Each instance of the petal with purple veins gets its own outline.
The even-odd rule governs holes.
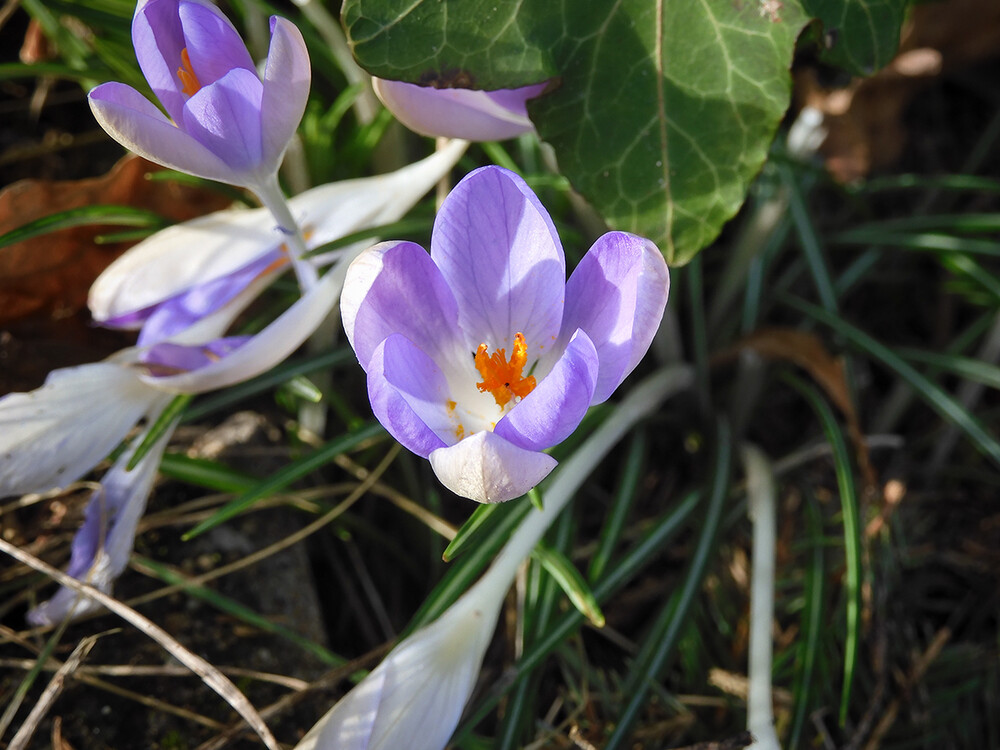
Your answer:
[[[233,69],[242,69],[252,73],[256,78],[256,69],[241,37],[230,21],[215,6],[185,0],[179,3],[178,11],[183,31],[185,44],[191,63],[191,67],[202,87],[209,86],[225,76]]]
[[[512,90],[484,91],[465,89],[438,89],[401,82],[374,78],[373,85],[375,92],[390,111],[409,129],[426,136],[461,138],[476,141],[503,140],[534,131],[527,114],[526,101],[541,94],[547,84],[543,83]]]
[[[344,328],[362,366],[366,365],[381,342],[394,333],[403,334],[441,365],[457,350],[458,310],[455,298],[437,267],[422,247],[410,242],[385,242],[366,250],[353,262],[348,270],[341,306]]]
[[[446,379],[434,361],[405,337],[395,333],[382,342],[376,349],[367,367],[369,397],[375,416],[395,439],[415,454],[426,457],[433,451],[455,441],[454,433],[456,425],[447,407],[448,391]],[[452,438],[446,442],[442,437],[450,433]]]
[[[559,238],[548,214],[525,182],[513,173],[498,167],[483,167],[467,175],[446,198],[434,224],[430,253],[458,300],[460,325],[466,337],[467,347],[474,351],[483,342],[493,350],[504,348],[512,352],[514,334],[522,332],[527,342],[529,363],[537,358],[545,347],[550,347],[558,334],[562,317],[565,280],[565,261]]]
[[[523,449],[537,451],[545,449],[557,444],[569,436],[581,422],[591,402],[599,370],[598,354],[593,344],[584,332],[578,331],[552,369],[531,392],[525,397],[496,425],[495,433]]]
[[[154,344],[141,354],[140,361],[154,374],[169,375],[194,371],[208,366],[229,356],[250,340],[251,336],[237,336],[220,338],[198,345],[184,345],[167,342]]]
[[[263,132],[263,159],[265,163],[279,163],[302,118],[308,98],[311,79],[311,70],[308,52],[301,34],[295,25],[285,19],[271,17],[271,40],[263,77],[263,92],[261,104],[261,116]]]
[[[243,181],[253,181],[263,176],[256,173],[262,168],[261,104],[263,85],[255,73],[241,68],[234,68],[212,84],[203,87],[185,103],[183,115],[183,129],[235,171],[245,173]],[[264,166],[264,172],[276,171],[278,164]]]
[[[548,454],[522,449],[493,432],[482,431],[464,439],[454,445],[433,451],[429,456],[433,470],[441,483],[457,495],[483,503],[504,502],[524,494],[544,479],[558,463]]]
[[[209,179],[241,184],[242,176],[237,173],[212,151],[186,132],[172,123],[150,102],[136,90],[124,84],[109,81],[92,90],[88,96],[92,111],[99,124],[124,147],[149,160],[167,167]]]
[[[610,232],[599,238],[581,261],[567,283],[566,304],[560,343],[568,341],[577,329],[583,329],[595,344],[600,361],[600,371],[593,399],[596,404],[607,399],[644,356],[661,321],[669,290],[669,273],[662,255],[653,243],[646,239],[623,232]]]
[[[186,47],[177,4],[174,0],[152,0],[152,2],[140,2],[136,9],[132,25],[132,39],[138,63],[151,88],[172,119],[179,123],[182,117],[183,106],[186,99],[177,71],[182,65],[181,50]]]

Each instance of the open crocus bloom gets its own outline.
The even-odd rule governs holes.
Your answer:
[[[272,17],[270,50],[261,77],[237,31],[219,10],[204,0],[138,0],[131,31],[137,59],[146,78],[170,119],[134,88],[113,81],[96,87],[89,95],[92,111],[103,128],[125,147],[150,160],[184,172],[253,189],[272,180],[305,109],[310,85],[310,65],[305,44],[298,29],[285,19]]]
[[[408,128],[421,135],[450,137],[476,141],[502,140],[533,132],[534,128],[527,114],[526,101],[542,94],[548,83],[535,84],[516,89],[488,91],[455,88],[441,89],[376,78],[372,82],[375,92],[388,109]]]
[[[567,283],[563,251],[550,217],[521,178],[499,167],[484,167],[468,175],[446,199],[435,221],[430,254],[411,242],[386,242],[364,251],[349,267],[341,307],[346,333],[368,377],[368,391],[375,415],[395,438],[414,453],[428,458],[439,480],[457,494],[482,502],[500,502],[519,496],[540,482],[557,463],[542,451],[562,441],[577,427],[590,405],[606,400],[645,354],[664,311],[668,291],[668,271],[661,254],[650,241],[624,232],[610,232],[597,240]]]

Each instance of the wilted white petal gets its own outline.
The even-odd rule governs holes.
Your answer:
[[[444,613],[439,619],[403,640],[377,668],[336,704],[304,738],[295,750],[441,750],[450,738],[475,685],[486,648],[492,638],[500,605],[509,582],[490,579],[487,585],[477,585]]]
[[[111,452],[139,420],[151,411],[163,396],[161,391],[144,383],[128,362],[135,359],[135,350],[124,350],[112,360],[52,371],[41,388],[28,393],[14,393],[0,398],[0,497],[48,490],[75,481]]]
[[[68,573],[109,594],[113,584],[125,569],[132,552],[137,525],[145,509],[164,450],[174,430],[166,430],[134,469],[127,471],[127,465],[146,434],[136,437],[132,449],[123,453],[101,481],[101,487],[92,494],[87,508],[85,522],[74,537]],[[67,587],[60,587],[54,597],[28,612],[27,619],[33,625],[50,625],[60,622],[69,616],[76,618],[100,608],[94,601]],[[168,399],[163,399],[160,405],[165,406]]]

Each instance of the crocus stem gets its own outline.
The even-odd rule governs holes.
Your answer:
[[[277,175],[273,175],[267,182],[255,187],[254,192],[263,205],[269,210],[277,223],[278,230],[285,239],[290,259],[302,290],[304,292],[312,288],[318,280],[317,270],[304,258],[308,251],[302,231],[290,210],[278,183]]]
[[[488,571],[469,592],[470,597],[476,589],[491,589],[505,592],[513,581],[519,565],[530,555],[532,550],[596,465],[635,423],[652,413],[667,398],[690,387],[693,382],[693,370],[687,365],[676,365],[661,369],[640,383],[621,401],[612,414],[561,467],[558,474],[544,494],[544,510],[531,512],[501,551]]]
[[[750,613],[747,729],[757,738],[753,746],[756,750],[781,750],[775,730],[772,703],[772,627],[774,604],[776,527],[775,490],[772,468],[768,459],[757,447],[745,445],[742,452],[747,474],[748,509],[753,525],[753,538],[751,572],[751,608]]]

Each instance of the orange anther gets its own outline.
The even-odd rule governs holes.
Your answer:
[[[183,93],[190,97],[197,93],[200,89],[201,85],[193,69],[187,48],[186,47],[181,50],[181,56],[182,66],[177,69],[177,75],[182,85],[182,89]]]
[[[527,360],[527,349],[524,336],[520,332],[515,335],[512,355],[508,362],[505,349],[500,349],[491,355],[487,354],[488,348],[485,343],[480,344],[475,356],[475,366],[484,379],[476,385],[479,391],[491,393],[499,407],[505,407],[512,397],[524,398],[536,387],[536,379],[532,376],[523,377],[522,372]]]

